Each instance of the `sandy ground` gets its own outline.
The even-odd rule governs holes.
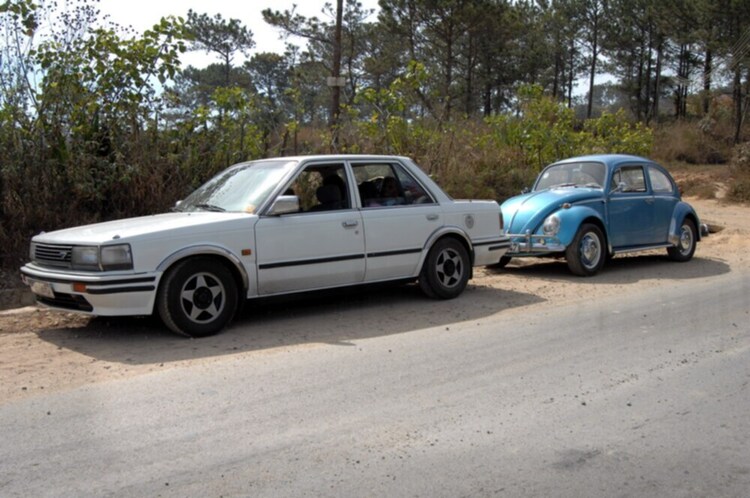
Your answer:
[[[690,281],[750,268],[750,206],[724,205],[716,200],[687,199],[696,209],[703,221],[720,230],[702,241],[693,260],[687,263],[673,263],[666,258],[666,250],[615,257],[595,278],[572,277],[563,261],[551,259],[515,260],[503,270],[478,269],[466,292],[458,300],[434,301],[424,298],[415,285],[330,293],[293,300],[256,302],[249,305],[228,330],[217,336],[196,340],[185,339],[168,333],[154,318],[102,319],[29,307],[0,312],[0,403],[93,383],[105,382],[162,369],[230,359],[235,355],[256,355],[259,362],[268,354],[288,354],[294,348],[335,346],[356,347],[358,340],[431,327],[450,327],[454,322],[477,321],[498,314],[507,314],[509,327],[516,320],[531,320],[539,306],[578,302],[583,306],[600,296],[636,292],[645,287],[673,285],[690,285]]]

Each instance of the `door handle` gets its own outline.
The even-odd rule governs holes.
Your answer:
[[[357,226],[358,226],[358,221],[354,220],[348,220],[342,222],[342,226],[345,228],[353,228]]]
[[[648,199],[646,199],[645,202],[650,205],[653,204],[654,204],[654,199],[650,198]]]
[[[436,214],[429,214],[425,216],[428,221],[434,221],[438,219],[440,215]]]

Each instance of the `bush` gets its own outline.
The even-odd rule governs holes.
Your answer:
[[[654,149],[654,157],[664,162],[684,162],[690,164],[726,164],[731,156],[731,131],[723,125],[719,125],[708,117],[707,119],[699,121],[683,120],[662,125],[656,131],[656,145]]]

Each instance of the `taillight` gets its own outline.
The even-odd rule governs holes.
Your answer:
[[[502,232],[504,229],[504,222],[502,212],[500,212],[499,215],[499,221],[500,231]]]

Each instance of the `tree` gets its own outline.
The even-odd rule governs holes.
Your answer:
[[[354,77],[352,59],[361,58],[361,54],[356,52],[355,48],[362,32],[363,21],[371,12],[363,9],[360,3],[355,0],[337,0],[335,10],[331,4],[326,3],[322,12],[333,20],[327,24],[314,16],[309,18],[296,13],[294,9],[282,12],[266,9],[262,13],[266,22],[281,29],[286,36],[298,36],[307,39],[310,58],[319,61],[327,68],[332,79],[330,109],[328,117],[329,126],[332,132],[332,148],[337,149],[337,143],[342,87],[341,83],[342,65],[349,68],[346,78],[351,82]],[[350,64],[342,60],[348,51]]]
[[[586,117],[590,118],[592,114],[594,95],[595,78],[597,73],[598,63],[601,47],[601,37],[605,20],[605,0],[579,0],[577,4],[578,18],[571,21],[580,23],[583,42],[588,51],[589,69],[589,86]]]
[[[220,57],[224,68],[224,86],[230,86],[230,77],[233,60],[237,53],[248,56],[248,51],[254,47],[253,33],[237,19],[230,19],[226,20],[218,13],[212,18],[205,14],[198,14],[191,9],[188,13],[186,27],[193,41],[193,49],[198,50],[203,50],[208,53],[215,53]]]

